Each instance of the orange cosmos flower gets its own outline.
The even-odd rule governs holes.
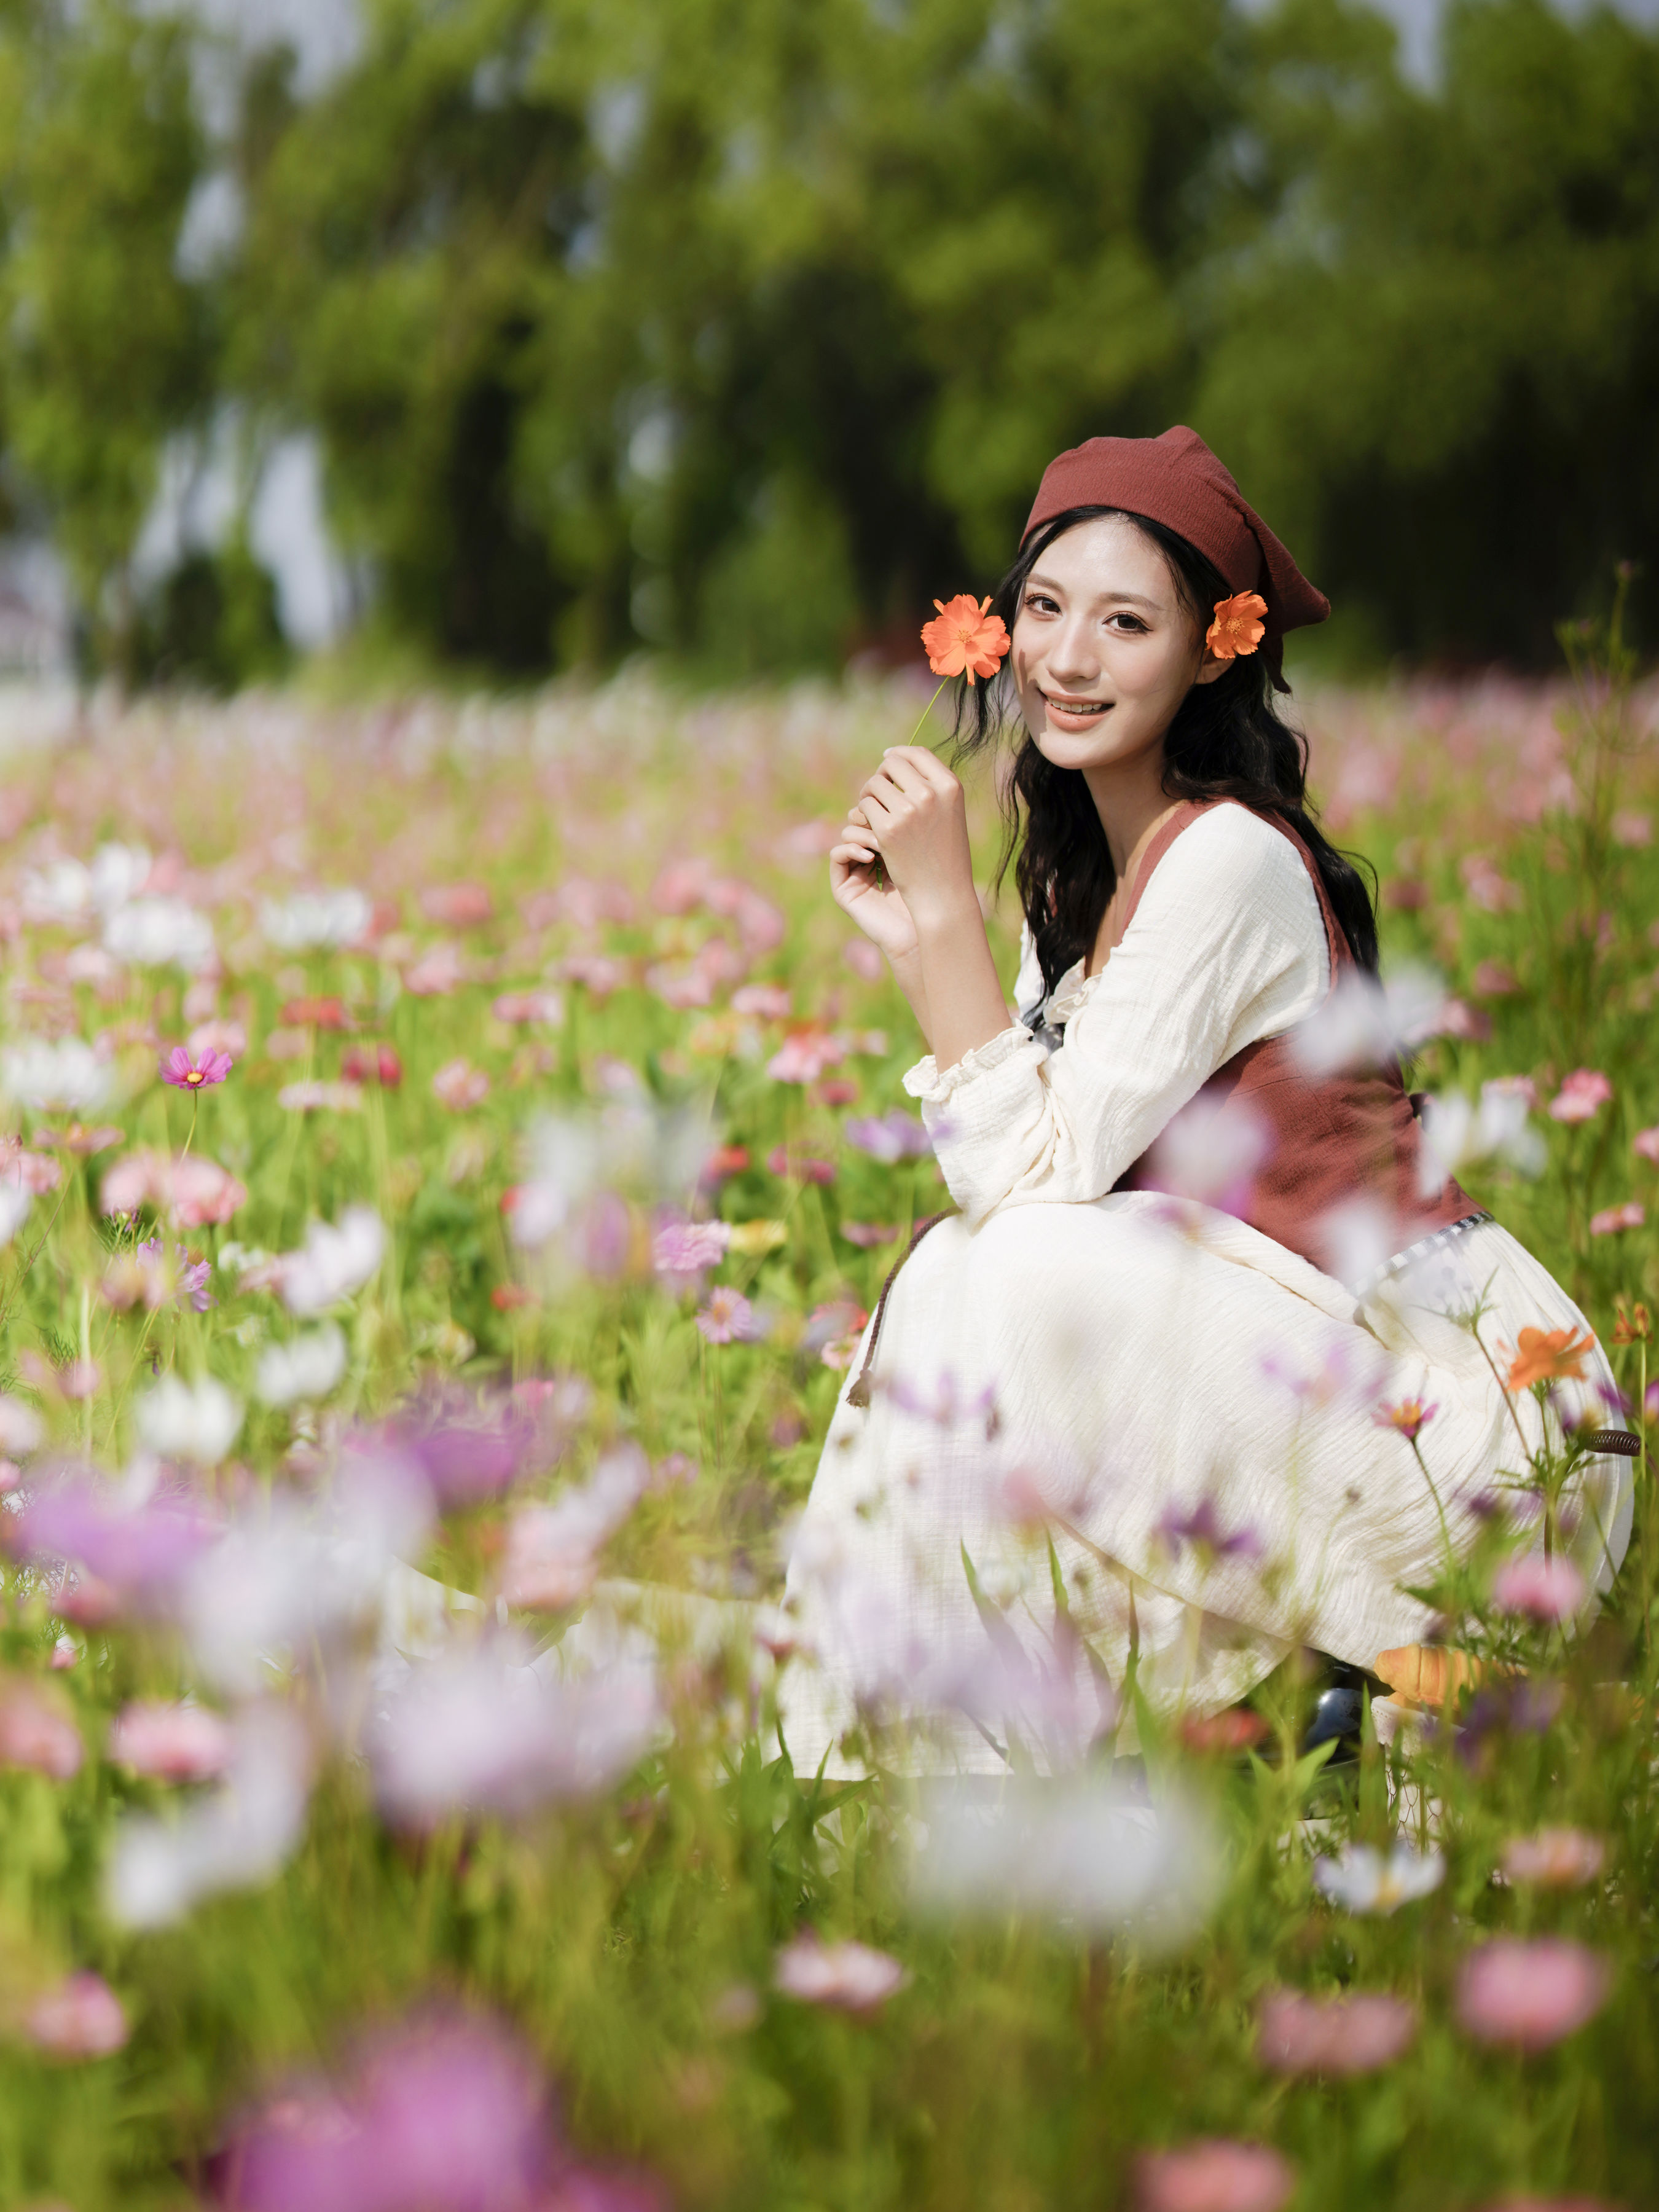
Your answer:
[[[969,682],[994,676],[1009,648],[1009,635],[1001,617],[990,614],[991,599],[978,602],[964,592],[955,597],[947,604],[934,600],[939,615],[922,627],[921,635],[933,672],[944,678],[966,673]]]
[[[1548,1331],[1527,1327],[1519,1331],[1518,1346],[1512,1362],[1506,1388],[1515,1393],[1541,1382],[1565,1379],[1583,1380],[1584,1359],[1595,1345],[1595,1336],[1587,1329],[1581,1339],[1571,1328]]]
[[[1264,635],[1267,603],[1259,594],[1249,591],[1215,603],[1214,618],[1206,635],[1206,643],[1214,658],[1224,659],[1255,652]]]
[[[1639,1303],[1628,1310],[1621,1300],[1619,1304],[1613,1340],[1615,1346],[1623,1346],[1648,1340],[1652,1333],[1650,1315],[1646,1304]]]

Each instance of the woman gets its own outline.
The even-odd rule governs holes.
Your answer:
[[[1005,1003],[976,901],[961,784],[924,748],[892,748],[864,787],[831,857],[834,897],[888,957],[930,1048],[909,1076],[957,1209],[917,1239],[871,1322],[836,1413],[792,1557],[787,1597],[808,1661],[787,1676],[782,1729],[798,1770],[858,1765],[861,1718],[944,1708],[951,1717],[909,1759],[995,1771],[1013,1755],[1007,1737],[1087,1739],[1130,1664],[1154,1704],[1204,1712],[1235,1701],[1300,1644],[1361,1667],[1425,1635],[1431,1614],[1419,1599],[1542,1434],[1537,1402],[1505,1388],[1522,1329],[1565,1332],[1546,1348],[1576,1416],[1612,1381],[1577,1310],[1540,1267],[1428,1159],[1395,1064],[1354,1064],[1376,1007],[1376,927],[1365,884],[1309,818],[1304,745],[1274,712],[1284,633],[1329,611],[1197,434],[1177,428],[1154,440],[1092,439],[1048,468],[998,607],[1012,636],[1007,676],[1024,730],[1012,775],[1025,927],[1014,1011]],[[1624,1553],[1632,1509],[1626,1462],[1592,1456],[1568,1520],[1585,1574],[1604,1586]],[[969,750],[994,734],[990,700],[978,692]]]

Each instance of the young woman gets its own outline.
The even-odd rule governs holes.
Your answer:
[[[1427,1160],[1396,1064],[1354,1064],[1377,936],[1365,883],[1317,830],[1304,802],[1305,745],[1276,714],[1284,633],[1329,611],[1197,434],[1177,428],[1154,440],[1093,439],[1049,465],[997,607],[1012,637],[1006,675],[1023,728],[1011,781],[1025,925],[1014,1010],[1005,1003],[975,891],[961,783],[928,750],[891,748],[862,790],[831,858],[835,899],[888,957],[930,1048],[905,1081],[919,1101],[957,1210],[917,1239],[870,1324],[838,1406],[793,1553],[787,1593],[806,1658],[787,1674],[783,1731],[798,1770],[857,1763],[862,1717],[936,1708],[951,1717],[911,1759],[995,1771],[1008,1755],[1009,1700],[1036,1698],[1036,1734],[1088,1692],[1081,1636],[1118,1682],[1131,1656],[1153,1702],[1203,1713],[1235,1701],[1300,1644],[1360,1667],[1429,1632],[1421,1589],[1474,1534],[1546,1417],[1508,1382],[1522,1337],[1561,1378],[1566,1418],[1594,1409],[1611,1378],[1577,1308],[1531,1256]],[[1627,1542],[1632,1493],[1625,1460],[1594,1456],[1569,1516],[1575,1553],[1590,1582],[1607,1582]],[[994,734],[989,687],[975,694],[969,751]]]

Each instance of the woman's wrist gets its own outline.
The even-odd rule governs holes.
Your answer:
[[[984,919],[976,894],[970,884],[965,892],[946,893],[933,897],[907,895],[907,902],[917,934],[919,952],[924,956],[932,945],[960,943],[963,929],[984,934]]]

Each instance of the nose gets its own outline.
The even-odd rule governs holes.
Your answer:
[[[1085,611],[1079,610],[1066,614],[1056,628],[1049,631],[1042,666],[1049,683],[1058,689],[1084,692],[1097,684],[1101,674],[1101,663],[1094,624]]]

